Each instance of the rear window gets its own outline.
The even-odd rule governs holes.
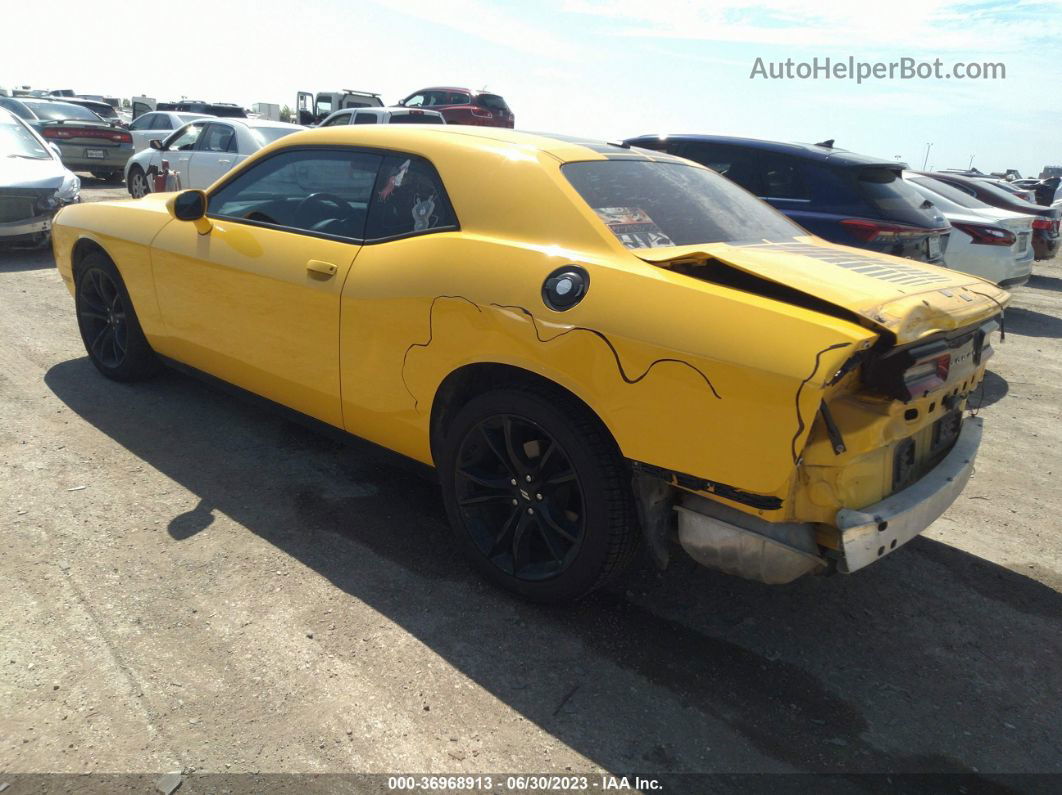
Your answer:
[[[36,102],[29,105],[30,109],[41,119],[50,120],[62,120],[66,119],[100,121],[100,117],[84,107],[68,103],[58,103]]]
[[[919,226],[935,226],[935,221],[931,206],[927,207],[927,200],[912,187],[904,182],[897,172],[886,168],[863,168],[857,174],[858,190],[864,198],[887,219]]]
[[[481,94],[477,96],[476,104],[480,106],[493,110],[508,110],[508,107],[504,99],[500,95],[486,94]]]
[[[986,209],[990,206],[967,193],[946,183],[927,177],[909,177],[910,181],[925,188],[931,192],[939,195],[962,207],[970,209]]]
[[[565,164],[561,169],[568,180],[598,216],[627,248],[635,249],[720,242],[783,241],[807,233],[781,214],[720,175],[709,170],[679,163],[611,160]]]
[[[443,118],[432,114],[416,113],[408,114],[393,114],[390,119],[390,124],[441,124],[445,123]]]
[[[287,135],[297,131],[297,128],[279,127],[255,127],[249,128],[252,135],[263,147]]]

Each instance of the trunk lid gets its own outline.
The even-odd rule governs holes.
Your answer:
[[[716,243],[637,250],[637,257],[663,268],[680,264],[704,267],[703,280],[712,281],[711,267],[717,263],[787,287],[860,316],[870,328],[891,333],[901,346],[935,333],[959,329],[998,314],[1009,301],[1009,294],[991,283],[971,275],[915,261],[873,253],[804,236],[786,242],[738,244]]]

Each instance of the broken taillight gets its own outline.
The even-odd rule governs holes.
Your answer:
[[[904,384],[910,398],[921,397],[943,385],[947,380],[951,362],[951,354],[947,353],[917,362],[904,372]]]

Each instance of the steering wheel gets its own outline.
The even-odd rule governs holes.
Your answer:
[[[317,192],[307,196],[295,207],[294,218],[295,224],[301,227],[306,227],[309,222],[319,222],[327,219],[322,218],[308,219],[304,216],[313,205],[333,205],[339,212],[339,220],[347,220],[352,217],[353,211],[349,204],[335,195],[325,192]]]

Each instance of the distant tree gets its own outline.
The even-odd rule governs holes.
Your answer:
[[[129,99],[127,98],[123,98],[122,101],[122,106],[123,108],[127,108],[131,107],[131,103]]]
[[[291,123],[293,119],[293,115],[292,111],[289,106],[283,105],[280,111],[280,121],[288,123]]]

